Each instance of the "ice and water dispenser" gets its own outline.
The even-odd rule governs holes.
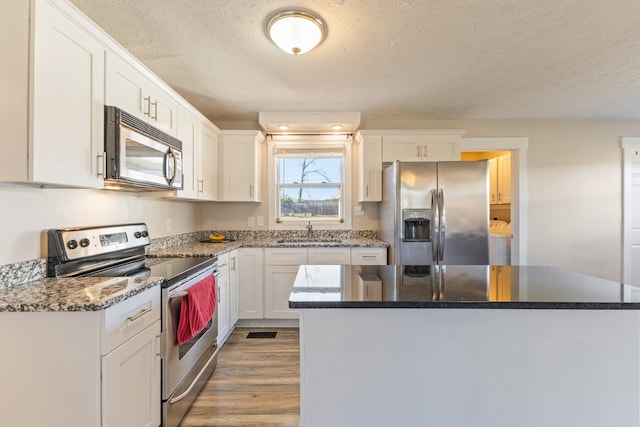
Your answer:
[[[402,234],[403,241],[426,242],[431,241],[431,229],[432,213],[431,209],[403,209],[402,213],[403,225],[403,236]]]

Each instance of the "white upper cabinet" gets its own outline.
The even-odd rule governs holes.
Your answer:
[[[9,138],[2,138],[2,149],[7,160],[0,173],[0,179],[4,181],[28,181],[55,185],[103,188],[104,78],[104,46],[94,38],[86,27],[75,20],[80,17],[76,10],[64,4],[35,0],[30,12],[21,2],[4,2],[0,14],[4,16],[0,34],[4,40],[16,40],[16,46],[3,47],[2,84],[8,93],[2,97],[3,110],[11,110],[10,115],[1,114],[0,123],[3,129],[10,129]],[[23,96],[23,101],[18,101],[18,96]]]
[[[265,135],[258,131],[221,131],[219,136],[220,170],[220,201],[249,202],[261,202],[261,187],[260,185],[262,165],[262,144]]]
[[[359,132],[356,136],[356,143],[354,147],[357,152],[358,170],[358,202],[377,202],[382,200],[382,136],[365,132]]]
[[[498,158],[498,169],[497,167],[498,179],[497,181],[498,185],[498,204],[511,204],[511,154],[506,154]]]
[[[106,62],[106,75],[105,96],[107,105],[116,106],[141,119],[164,132],[173,136],[177,136],[177,117],[178,103],[165,91],[160,88],[138,69],[112,52],[108,52]]]
[[[214,201],[218,200],[218,170],[217,166],[218,146],[218,129],[209,122],[201,121],[200,123],[199,140],[196,146],[196,151],[197,169],[196,167],[197,196],[197,200]]]
[[[490,204],[511,204],[511,154],[506,154],[501,156],[489,159],[490,181]]]
[[[199,141],[199,121],[195,114],[191,112],[184,107],[180,106],[178,110],[178,120],[177,137],[182,143],[182,155],[183,189],[177,192],[178,198],[198,199],[198,158],[196,157]]]
[[[392,162],[396,160],[405,161],[453,161],[460,160],[460,139],[465,131],[455,130],[426,130],[422,131],[388,131],[382,134],[382,162]]]

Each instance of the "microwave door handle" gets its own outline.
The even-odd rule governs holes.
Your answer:
[[[177,166],[176,164],[177,160],[176,157],[170,149],[165,154],[164,161],[165,177],[169,184],[172,185],[176,177],[175,171]]]

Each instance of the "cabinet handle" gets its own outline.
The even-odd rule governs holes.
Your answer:
[[[424,145],[423,146],[423,154],[422,152],[423,158],[428,158],[428,148],[426,144]]]
[[[156,354],[155,352],[156,357],[161,357],[162,352],[161,349],[161,337],[160,335],[156,335]]]
[[[417,145],[417,150],[416,155],[419,159],[421,155],[421,149],[420,145]]]
[[[103,152],[97,155],[97,176],[99,177],[106,178],[105,174],[106,172],[106,152]]]
[[[138,320],[148,313],[149,313],[153,310],[151,308],[148,308],[140,310],[137,314],[127,317],[127,319],[128,323],[132,323]]]
[[[362,258],[365,259],[371,259],[375,260],[377,258],[376,255],[362,255]]]
[[[217,290],[216,295],[217,303],[219,304],[221,303],[220,292],[220,286],[217,286]]]
[[[158,115],[157,116],[158,110],[158,104],[157,100],[154,102],[150,104],[154,106],[154,114],[152,117],[150,114],[150,118],[157,121]]]
[[[231,270],[234,271],[236,270],[236,258],[234,257],[235,258],[231,258]]]
[[[197,192],[199,193],[203,193],[204,189],[204,180],[198,180],[197,188]]]
[[[501,193],[499,193],[498,197],[498,201],[502,201],[503,198]]]
[[[150,96],[148,97],[144,97],[144,101],[146,102],[146,110],[143,110],[143,114],[150,116],[150,106],[151,102],[150,100]]]
[[[367,198],[369,195],[369,185],[366,185],[365,188],[365,194]]]
[[[249,189],[249,196],[252,197],[253,197],[253,186],[254,185],[250,184]]]

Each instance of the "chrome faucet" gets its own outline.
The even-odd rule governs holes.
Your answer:
[[[312,239],[313,237],[313,229],[312,225],[309,220],[307,224],[306,223],[306,228],[308,233],[307,234],[308,239]]]

